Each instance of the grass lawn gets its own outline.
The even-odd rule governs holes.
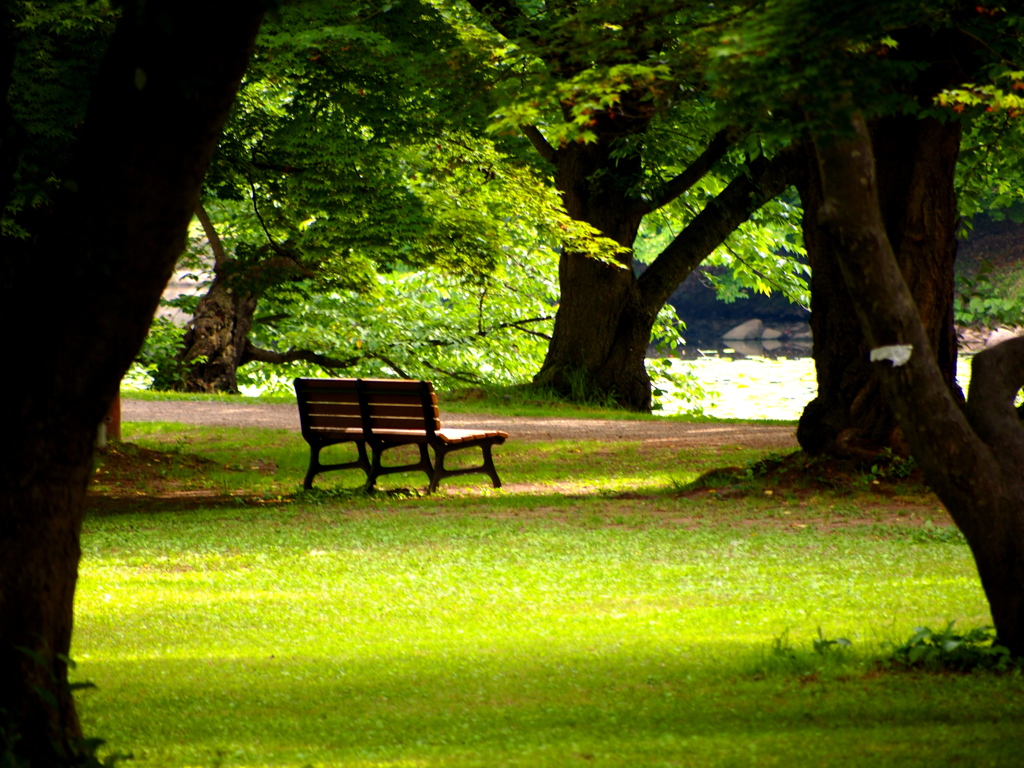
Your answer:
[[[308,452],[298,434],[135,423],[125,428],[129,441],[101,465],[85,529],[73,652],[79,677],[99,687],[79,694],[84,729],[143,766],[770,766],[1019,766],[1024,745],[1024,676],[909,672],[880,667],[890,642],[904,642],[917,625],[975,627],[991,622],[969,552],[933,496],[919,488],[881,489],[870,484],[837,490],[744,488],[694,489],[685,485],[713,467],[751,463],[759,454],[730,447],[683,451],[637,443],[510,443],[495,452],[507,489],[493,491],[482,476],[452,479],[434,496],[423,496],[424,475],[387,476],[372,497],[354,491],[358,472],[319,478],[326,490],[298,494]],[[818,638],[848,638],[853,645],[812,650]]]

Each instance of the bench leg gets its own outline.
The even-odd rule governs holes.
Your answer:
[[[430,474],[430,482],[428,488],[428,495],[435,492],[445,472],[444,463],[444,458],[447,452],[443,449],[435,448],[435,463],[432,471]]]
[[[425,443],[418,444],[420,454],[422,467],[428,477],[432,476],[434,469],[434,465],[431,459],[427,444]]]
[[[303,484],[304,490],[311,490],[313,487],[313,481],[316,475],[319,473],[320,465],[319,461],[320,447],[310,446],[311,452],[309,466]]]
[[[428,493],[433,493],[437,488],[441,480],[446,477],[459,475],[480,473],[485,474],[492,480],[493,487],[500,488],[501,482],[493,462],[491,443],[484,443],[480,445],[483,453],[483,464],[479,467],[475,467],[449,471],[444,468],[444,457],[450,451],[443,447],[435,447],[436,462],[432,473]]]
[[[358,457],[357,462],[359,468],[363,470],[366,475],[369,476],[371,469],[371,463],[367,455],[365,442],[361,440],[356,442]]]
[[[380,474],[381,466],[381,456],[383,449],[376,446],[371,446],[372,460],[369,471],[367,473],[367,479],[364,488],[366,492],[372,491],[375,485],[376,481]]]
[[[484,462],[482,469],[491,479],[494,488],[500,488],[502,485],[492,458],[491,443],[484,443],[482,447]]]

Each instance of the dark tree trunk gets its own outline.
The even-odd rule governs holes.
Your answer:
[[[651,409],[651,384],[644,363],[654,317],[645,310],[631,266],[622,270],[577,253],[563,253],[560,260],[559,277],[561,296],[551,341],[543,365],[533,384],[551,387],[566,394],[610,396],[622,406],[641,411]]]
[[[183,350],[178,359],[182,362],[182,390],[189,392],[215,392],[238,393],[237,370],[243,362],[258,300],[252,292],[232,289],[231,280],[218,273],[206,294],[199,302],[193,321],[183,340]]]
[[[644,308],[633,271],[632,248],[644,214],[631,192],[643,178],[639,154],[613,160],[611,155],[619,138],[646,130],[649,119],[609,118],[609,113],[601,113],[594,128],[600,139],[591,144],[572,143],[553,154],[555,181],[570,217],[587,223],[628,250],[618,256],[618,265],[605,263],[581,253],[563,251],[559,266],[560,302],[545,362],[533,381],[536,385],[549,386],[567,394],[582,394],[580,387],[612,396],[619,404],[638,410],[650,410],[651,384],[643,363],[653,321]],[[626,348],[612,353],[618,343]],[[646,338],[641,329],[647,325]]]
[[[122,18],[92,88],[89,108],[62,197],[55,201],[50,219],[32,240],[3,239],[0,297],[6,327],[15,328],[8,351],[26,373],[8,393],[7,443],[14,447],[0,467],[0,725],[20,762],[34,767],[81,763],[83,746],[64,661],[70,649],[83,500],[91,466],[96,430],[117,390],[119,380],[142,344],[161,293],[182,249],[203,177],[239,83],[263,12],[259,6],[238,0],[155,0]],[[47,310],[39,312],[39,291],[47,293]]]
[[[855,117],[853,139],[816,141],[823,202],[819,210],[820,221],[831,240],[870,349],[903,345],[911,347],[909,360],[898,366],[884,360],[874,363],[899,424],[930,485],[940,497],[970,545],[991,610],[1000,642],[1016,656],[1024,656],[1024,459],[1024,431],[1012,403],[1024,381],[1024,338],[1009,341],[976,355],[966,409],[957,402],[931,348],[931,340],[889,243],[884,222],[870,137],[864,122]]]
[[[961,133],[960,124],[913,117],[896,117],[881,119],[871,127],[877,165],[878,190],[883,221],[898,264],[916,302],[931,347],[946,385],[956,392],[955,378],[957,345],[953,317],[954,265],[958,216],[953,183]],[[892,409],[883,391],[876,366],[868,361],[869,345],[859,328],[854,306],[841,274],[837,247],[820,218],[823,194],[812,147],[808,152],[810,171],[798,186],[804,206],[804,236],[811,268],[813,350],[819,394],[803,411],[797,433],[802,449],[811,454],[825,453],[848,458],[869,459],[887,447],[904,454],[907,450]]]

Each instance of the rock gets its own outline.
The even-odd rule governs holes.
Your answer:
[[[783,335],[782,331],[772,328],[764,328],[761,334],[760,338],[764,340],[772,340],[779,339]]]
[[[989,348],[997,345],[1003,342],[1017,337],[1018,333],[1006,328],[998,328],[989,335],[985,341],[985,348]]]
[[[759,319],[752,319],[734,327],[723,335],[722,338],[728,340],[737,340],[754,339],[759,338],[764,328],[763,322]]]
[[[773,339],[769,339],[762,342],[763,348],[767,351],[773,351],[782,348],[783,345],[782,342]]]
[[[759,341],[734,341],[730,343],[730,347],[735,353],[740,354],[746,357],[752,357],[763,356],[765,350]]]
[[[809,330],[793,334],[792,334],[790,338],[796,340],[812,340],[812,332]]]

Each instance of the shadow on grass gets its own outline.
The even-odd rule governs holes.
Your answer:
[[[485,650],[463,656],[405,648],[386,658],[304,657],[280,648],[261,657],[85,662],[79,670],[100,685],[82,701],[86,725],[92,731],[105,725],[114,748],[130,748],[145,761],[173,765],[209,764],[216,755],[228,755],[224,765],[571,765],[600,758],[601,765],[669,764],[690,765],[934,765],[969,756],[968,765],[1017,765],[1023,702],[1014,692],[1020,682],[998,677],[878,673],[861,669],[845,675],[756,675],[736,663],[757,658],[755,649],[727,645],[705,650],[698,660],[677,653],[601,648],[590,654],[567,654],[539,648]]]

